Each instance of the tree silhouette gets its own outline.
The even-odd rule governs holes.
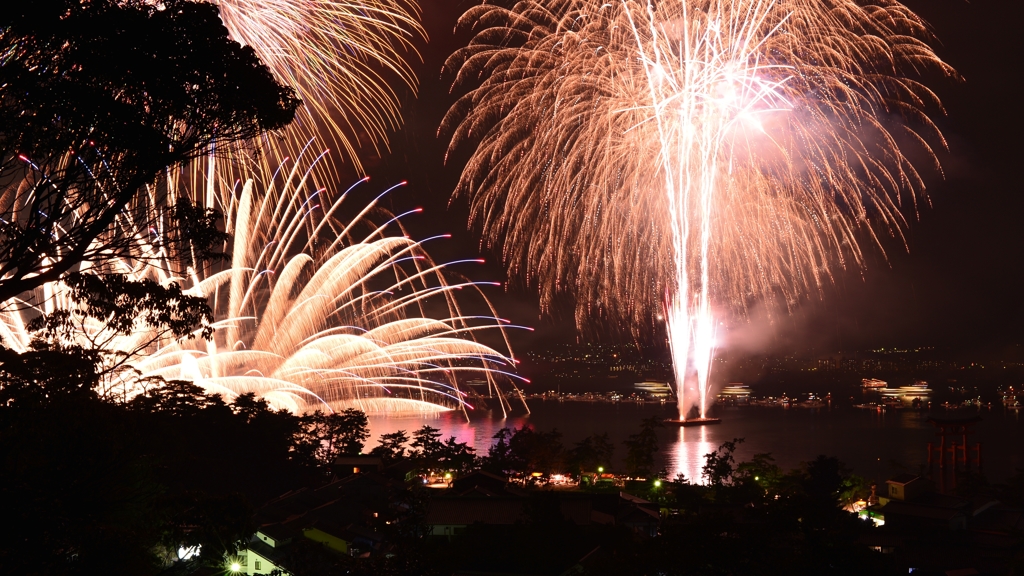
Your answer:
[[[660,419],[653,417],[642,420],[640,431],[636,434],[630,435],[624,442],[627,450],[625,462],[627,471],[631,476],[649,476],[653,473],[654,457],[659,448],[655,429],[664,426]]]
[[[138,257],[131,253],[132,232],[149,235],[147,215],[167,201],[142,189],[164,170],[214,150],[246,140],[289,123],[299,103],[291,89],[278,84],[250,49],[230,40],[214,5],[181,0],[150,2],[139,0],[43,0],[13,4],[0,13],[0,208],[0,303],[52,281],[86,262],[102,262],[115,257]],[[196,235],[199,242],[209,239],[204,233]]]
[[[374,447],[370,452],[371,455],[380,456],[385,465],[391,464],[405,457],[406,445],[409,441],[407,433],[403,430],[399,430],[395,432],[382,434],[379,438],[378,446]]]
[[[612,459],[614,455],[614,445],[606,432],[602,434],[594,434],[585,438],[569,450],[568,460],[575,472],[595,471],[600,467],[611,468]]]
[[[299,417],[303,431],[297,443],[297,450],[311,463],[326,469],[341,455],[359,455],[362,451],[365,441],[369,436],[367,416],[360,410],[349,408],[340,412],[326,413],[318,411]]]

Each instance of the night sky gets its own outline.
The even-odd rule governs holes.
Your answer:
[[[1024,132],[1020,84],[1024,84],[1024,2],[1011,0],[910,0],[905,3],[931,24],[938,39],[935,51],[961,74],[962,80],[940,79],[927,81],[946,106],[946,116],[933,115],[949,142],[949,151],[940,154],[944,175],[925,172],[931,206],[922,205],[907,234],[909,252],[898,239],[887,242],[885,252],[868,247],[868,268],[837,277],[833,288],[800,304],[793,313],[768,320],[756,315],[727,329],[726,339],[753,352],[824,353],[887,346],[935,346],[952,354],[991,358],[1024,357],[1022,273],[1024,265],[1024,186],[1020,177]],[[392,138],[392,153],[366,161],[376,185],[408,179],[410,186],[392,200],[395,210],[422,205],[426,214],[404,221],[416,237],[448,232],[454,239],[428,248],[437,261],[481,255],[478,236],[467,229],[466,200],[449,198],[467,153],[443,162],[448,139],[435,135],[441,118],[456,96],[448,94],[452,76],[440,73],[445,57],[468,40],[468,33],[454,34],[456,18],[473,3],[465,1],[427,0],[422,3],[430,43],[423,47],[424,63],[417,68],[421,83],[420,97],[405,96],[405,128]],[[571,305],[551,316],[539,316],[536,294],[513,277],[507,292],[490,292],[502,315],[537,328],[534,334],[517,338],[517,352],[554,342],[577,340]],[[483,267],[459,269],[475,279],[506,280],[496,254],[482,253],[490,262]],[[592,328],[583,339],[609,339],[599,327]]]

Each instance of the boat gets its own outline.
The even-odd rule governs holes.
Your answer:
[[[886,397],[881,404],[882,409],[887,410],[900,410],[904,408],[903,403],[900,398],[896,397]]]
[[[862,387],[872,389],[883,388],[887,388],[887,382],[878,379],[870,378],[863,378],[862,381]]]
[[[684,420],[676,419],[671,419],[665,420],[666,424],[684,427],[702,426],[720,424],[722,420],[719,418],[693,418]]]

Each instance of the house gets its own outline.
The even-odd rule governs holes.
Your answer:
[[[934,528],[952,530],[965,530],[972,510],[971,502],[966,499],[932,492],[930,481],[913,474],[900,474],[886,481],[886,495],[878,499],[881,506],[876,512],[884,519],[884,524],[890,528]]]
[[[449,537],[463,533],[467,527],[475,524],[496,525],[512,525],[525,519],[524,508],[525,500],[517,497],[453,497],[439,496],[431,499],[428,505],[425,521],[429,530],[428,535]]]
[[[917,475],[909,474],[900,474],[886,481],[887,489],[884,498],[903,501],[911,500],[927,491],[927,481]]]
[[[385,467],[383,474],[391,478],[404,482],[422,481],[421,472],[423,467],[417,462],[410,459],[402,459]]]
[[[235,572],[250,575],[269,574],[277,569],[290,574],[288,547],[299,541],[312,541],[320,544],[315,553],[331,555],[336,559],[357,556],[365,556],[382,547],[384,538],[377,532],[376,526],[395,520],[397,507],[390,497],[405,485],[398,481],[374,473],[356,472],[315,489],[305,488],[289,492],[275,499],[259,510],[257,516],[260,526],[247,545],[231,562],[239,567]]]
[[[531,493],[512,490],[493,495],[487,493],[482,487],[474,485],[460,494],[456,492],[432,498],[428,505],[425,521],[430,530],[428,535],[448,537],[459,535],[472,525],[507,526],[529,522],[537,517],[558,517],[573,526],[608,525],[624,526],[641,535],[651,537],[657,535],[661,520],[659,511],[654,504],[627,494],[586,494],[566,492],[553,492]]]
[[[939,504],[925,503],[920,501],[908,502],[897,500],[891,500],[881,509],[886,527],[902,527],[923,528],[927,527],[940,528],[951,530],[963,530],[967,529],[968,511],[962,503]]]
[[[902,474],[889,479],[879,500],[880,506],[870,506],[867,511],[882,519],[878,528],[862,535],[859,541],[874,551],[892,554],[895,562],[912,573],[935,574],[1009,574],[1024,541],[1024,511],[1001,504],[982,487],[969,497],[937,493],[930,480],[910,474]]]
[[[245,549],[241,550],[233,562],[238,565],[240,569],[234,572],[239,574],[254,575],[269,574],[276,570],[283,570],[281,563],[284,555],[282,548],[291,543],[297,534],[291,530],[279,525],[272,525],[258,530]]]
[[[643,499],[624,492],[616,494],[596,494],[591,497],[593,506],[592,519],[594,523],[623,526],[642,536],[653,537],[657,535],[661,522],[660,510],[657,505]]]
[[[341,455],[336,458],[331,467],[332,472],[339,477],[343,477],[362,472],[381,472],[384,468],[382,459],[378,456],[366,455]]]
[[[914,529],[931,528],[957,531],[966,530],[975,517],[998,504],[994,499],[981,496],[970,499],[933,492],[930,481],[911,474],[902,474],[887,480],[886,497],[878,499],[882,506],[876,510],[884,519],[885,525],[890,528],[909,528]]]

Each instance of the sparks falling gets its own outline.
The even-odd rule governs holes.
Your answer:
[[[392,84],[396,81],[416,93],[418,82],[409,58],[420,59],[416,44],[427,39],[420,21],[420,8],[416,0],[373,0],[351,3],[334,0],[209,0],[219,7],[221,16],[233,39],[251,47],[283,84],[293,87],[303,102],[296,119],[285,131],[283,155],[295,156],[305,142],[315,137],[336,149],[360,172],[359,152],[369,148],[378,154],[387,149],[388,135],[401,126],[400,99]],[[274,149],[275,140],[264,143]]]
[[[479,143],[462,176],[458,191],[470,197],[471,215],[493,245],[502,245],[507,262],[540,288],[545,305],[565,290],[578,296],[577,323],[587,326],[596,318],[648,327],[651,317],[664,310],[674,364],[681,419],[694,404],[704,416],[710,394],[710,371],[718,319],[742,313],[755,301],[787,307],[806,295],[820,293],[838,270],[864,266],[863,241],[880,246],[882,234],[902,238],[907,218],[925,198],[923,179],[900,145],[915,146],[929,168],[939,169],[932,146],[946,144],[927,114],[942,111],[938,99],[919,79],[924,72],[955,73],[932,52],[927,26],[904,5],[887,0],[868,5],[852,0],[673,0],[658,3],[564,0],[552,3],[521,2],[511,9],[483,5],[468,10],[461,23],[482,28],[467,47],[453,54],[446,65],[457,72],[456,86],[480,80],[447,114],[441,129],[452,134],[452,147],[471,140]]]

